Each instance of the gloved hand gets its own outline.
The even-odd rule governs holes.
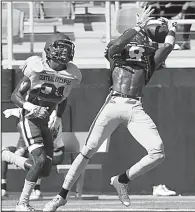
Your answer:
[[[149,6],[146,10],[146,5],[144,8],[140,10],[139,15],[138,13],[136,14],[137,18],[137,26],[141,27],[142,28],[146,25],[149,20],[154,19],[154,17],[150,17],[150,16],[154,11],[154,9],[150,9],[153,7]]]
[[[177,22],[172,22],[172,27],[173,27],[177,28]]]
[[[29,102],[25,102],[23,106],[23,108],[27,110],[28,111],[30,112],[25,116],[25,117],[29,119],[39,118],[42,119],[47,118],[45,117],[49,116],[48,107],[44,107],[36,105],[33,104]]]
[[[176,21],[170,21],[169,24],[169,32],[171,30],[175,32],[176,32],[177,28],[177,26],[178,26]]]
[[[53,119],[49,121],[48,126],[52,133],[52,135],[54,139],[57,138],[57,137],[60,131],[61,133],[62,129],[62,121],[60,117],[55,116],[54,118],[53,116]]]

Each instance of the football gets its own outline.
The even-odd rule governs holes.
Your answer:
[[[167,26],[166,25],[162,25],[157,23],[150,23],[152,24],[147,24],[145,27],[145,31],[149,38],[153,41],[159,43],[164,43],[166,35],[168,34],[168,30],[169,31]]]

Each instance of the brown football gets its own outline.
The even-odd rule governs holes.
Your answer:
[[[149,38],[153,41],[159,43],[164,43],[166,35],[167,35],[169,31],[167,26],[165,25],[163,25],[155,23],[152,23],[145,26],[145,31]]]

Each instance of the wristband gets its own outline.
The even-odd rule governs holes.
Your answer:
[[[174,37],[170,35],[168,35],[167,37],[166,35],[165,42],[166,43],[167,43],[171,45],[174,45],[175,41],[175,37]]]
[[[169,32],[173,32],[176,33],[177,27],[175,26],[171,26],[173,27],[169,28]]]
[[[33,110],[35,107],[35,105],[29,102],[25,102],[23,105],[23,108],[29,111]]]
[[[175,41],[175,31],[172,30],[172,27],[169,31],[169,32],[165,39],[165,43],[167,43],[171,45],[174,45]],[[174,26],[173,28],[175,28]]]
[[[138,25],[133,28],[133,29],[138,32],[142,31],[141,30],[141,27]]]

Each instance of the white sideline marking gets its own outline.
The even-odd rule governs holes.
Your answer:
[[[57,165],[56,168],[57,166],[57,171],[60,173],[64,173],[65,172],[71,168],[71,164],[69,165]],[[87,164],[86,169],[101,169],[102,167],[102,165],[100,164]]]
[[[106,209],[95,208],[91,209],[87,208],[88,209],[84,208],[83,209],[79,208],[65,208],[63,209],[58,209],[58,211],[87,211],[85,210],[90,211],[112,211],[110,212],[117,211],[133,211],[140,212],[138,211],[143,212],[141,211],[146,212],[152,212],[150,211],[155,212],[182,212],[186,211],[193,212],[195,211],[195,209],[157,209],[153,208],[152,210],[152,208],[146,209],[134,209],[130,208],[120,209],[112,209],[104,208]],[[5,209],[2,208],[3,211],[10,211],[14,209],[15,209],[15,207],[11,207],[13,208]],[[39,211],[39,210],[40,209],[36,210]]]

